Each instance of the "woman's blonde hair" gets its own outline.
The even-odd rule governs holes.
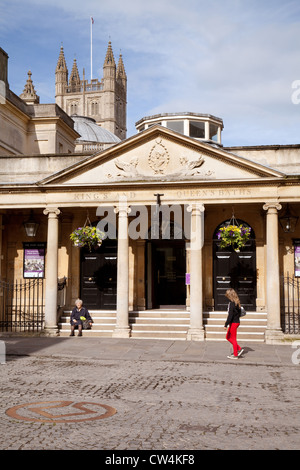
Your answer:
[[[239,307],[241,306],[239,297],[234,289],[231,288],[226,291],[225,296],[231,301],[235,303],[235,305],[239,306]]]

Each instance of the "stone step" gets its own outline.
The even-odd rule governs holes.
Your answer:
[[[155,339],[174,340],[186,340],[186,332],[168,332],[168,333],[164,331],[149,332],[141,331],[132,331],[131,336],[132,338],[139,339],[152,339],[157,340]]]
[[[185,340],[189,326],[190,320],[190,312],[182,309],[155,309],[157,310],[135,311],[129,312],[129,323],[131,330],[131,337],[136,338]],[[242,341],[264,341],[264,336],[267,323],[267,314],[264,312],[248,312],[246,316],[241,319],[241,323],[238,332],[238,338]],[[83,331],[86,336],[90,336],[111,337],[113,333],[116,323],[116,310],[110,310],[100,311],[98,310],[89,310],[94,321],[92,329]],[[225,341],[226,332],[224,326],[227,316],[227,312],[223,311],[203,312],[203,322],[206,340]],[[62,316],[59,323],[60,336],[66,336],[70,334],[70,326],[69,321],[71,310],[66,310]]]

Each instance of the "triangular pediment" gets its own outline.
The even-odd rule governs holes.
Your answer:
[[[176,133],[161,126],[155,126],[104,151],[87,158],[66,169],[43,180],[40,184],[56,184],[70,186],[106,185],[127,182],[188,181],[233,181],[275,177],[283,177],[282,173],[216,147]]]

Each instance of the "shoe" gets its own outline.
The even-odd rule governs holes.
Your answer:
[[[239,357],[243,354],[244,350],[242,347],[238,352],[238,357]]]
[[[75,336],[74,333],[72,333],[68,336]]]
[[[231,355],[227,356],[227,358],[235,360],[238,360],[238,356],[234,356],[232,353]]]
[[[77,336],[82,336],[82,335],[81,331],[80,334],[79,332]]]

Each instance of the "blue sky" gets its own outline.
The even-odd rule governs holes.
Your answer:
[[[292,83],[300,78],[300,1],[259,0],[108,0],[0,0],[0,46],[9,54],[9,87],[18,95],[22,93],[29,68],[37,92],[42,103],[55,102],[55,68],[62,43],[70,73],[75,56],[81,76],[83,67],[90,77],[90,17],[94,17],[93,36],[93,77],[102,78],[102,68],[109,39],[116,59],[122,53],[128,80],[128,136],[135,134],[135,122],[143,117],[158,113],[187,111],[212,114],[224,120],[223,142],[224,146],[239,145],[289,144],[300,144],[300,104],[292,103]]]

